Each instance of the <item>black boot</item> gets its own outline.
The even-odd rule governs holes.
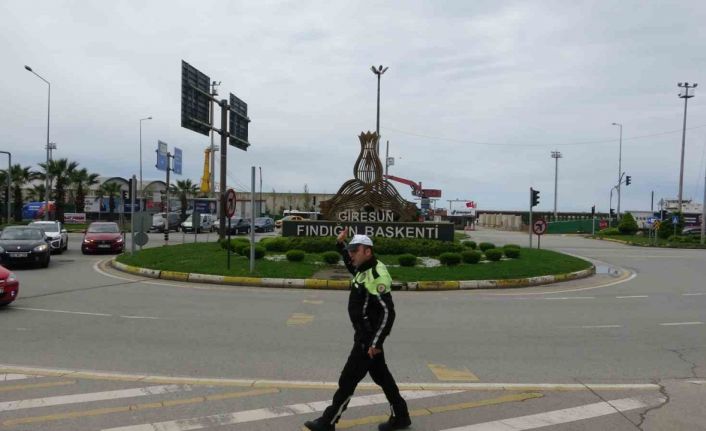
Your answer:
[[[380,431],[389,431],[407,429],[411,424],[411,420],[408,414],[397,416],[391,415],[387,422],[379,424],[378,429]]]
[[[312,421],[308,421],[303,425],[307,428],[312,431],[335,431],[335,426],[325,422],[322,418],[318,418]]]

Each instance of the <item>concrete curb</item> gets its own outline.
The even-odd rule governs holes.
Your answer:
[[[118,262],[115,258],[110,260],[110,265],[117,270],[128,273],[153,278],[173,281],[206,283],[228,285],[276,288],[297,288],[327,290],[348,290],[350,285],[348,280],[300,279],[288,279],[226,276],[170,271],[163,271],[137,267]],[[393,290],[408,290],[431,291],[485,289],[531,287],[590,277],[596,273],[596,268],[593,264],[589,269],[569,273],[525,278],[496,280],[440,281],[428,281],[393,283]]]

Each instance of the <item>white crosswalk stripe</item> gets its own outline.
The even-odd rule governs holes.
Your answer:
[[[102,431],[180,431],[197,430],[215,426],[219,426],[258,421],[321,412],[329,405],[329,400],[309,403],[297,404],[273,408],[265,408],[215,415],[179,420],[120,427],[106,429]],[[356,407],[369,406],[386,403],[388,402],[383,394],[353,397],[348,405],[348,409]],[[423,391],[402,391],[402,396],[407,400],[427,398],[463,392],[458,390],[436,391]]]
[[[183,385],[162,385],[148,387],[129,389],[58,396],[5,402],[0,402],[0,412],[12,411],[35,408],[92,402],[128,398],[165,394],[192,390],[191,386]]]
[[[625,398],[606,402],[594,403],[572,408],[557,410],[536,414],[453,428],[447,429],[442,431],[514,431],[529,430],[599,417],[622,412],[648,407],[652,404],[657,404],[663,402],[663,398],[655,399],[653,403],[646,403],[639,399]]]
[[[11,374],[7,373],[9,374],[0,374],[0,382],[7,381],[12,381],[28,379],[37,378],[41,377],[42,376],[37,376],[22,374]]]

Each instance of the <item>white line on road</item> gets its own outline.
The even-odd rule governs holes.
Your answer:
[[[706,292],[701,292],[699,293],[685,293],[681,295],[683,296],[701,296],[706,295]]]
[[[265,408],[187,419],[105,429],[102,431],[180,431],[195,430],[213,427],[215,425],[220,426],[279,418],[284,417],[314,413],[323,411],[330,404],[329,400],[309,403],[295,404],[281,407]],[[384,394],[355,397],[351,399],[348,408],[377,405],[388,402]],[[427,398],[458,393],[463,391],[402,391],[402,396],[407,400]]]
[[[682,322],[664,323],[660,323],[660,326],[673,326],[692,325],[703,325],[704,323],[705,322],[695,321],[693,322]]]
[[[129,319],[145,319],[154,320],[158,320],[161,319],[157,317],[143,316],[136,316],[122,315],[119,317]]]
[[[28,379],[41,377],[42,376],[37,376],[22,374],[11,374],[7,373],[9,374],[0,374],[0,382],[5,381],[11,381]]]
[[[650,296],[646,295],[634,295],[630,296],[617,296],[616,299],[624,299],[641,298],[647,298]]]
[[[550,298],[545,298],[543,299],[550,300],[560,300],[579,299],[595,299],[595,297],[548,297]]]
[[[638,399],[625,398],[606,402],[602,402],[536,414],[459,427],[443,430],[447,431],[513,431],[528,430],[584,420],[637,409],[649,407],[649,405]],[[655,400],[655,404],[660,404],[666,400],[662,398]]]
[[[122,390],[108,391],[41,398],[4,402],[0,402],[0,412],[52,406],[119,399],[164,394],[192,390],[191,386],[183,385],[161,385],[148,387]]]
[[[588,329],[593,329],[612,328],[620,328],[623,326],[621,325],[587,325],[585,326],[581,326],[581,328]]]
[[[36,308],[18,307],[13,307],[13,309],[16,309],[28,311],[38,311],[42,312],[63,313],[68,314],[85,315],[105,317],[111,317],[111,314],[99,313],[82,312],[72,311],[61,310],[47,309]]]

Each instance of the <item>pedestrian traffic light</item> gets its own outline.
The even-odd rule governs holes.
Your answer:
[[[629,186],[631,183],[631,176],[626,176],[626,186]]]
[[[540,192],[539,190],[535,190],[532,188],[530,189],[531,193],[531,206],[534,207],[538,205],[539,203],[539,196]]]

